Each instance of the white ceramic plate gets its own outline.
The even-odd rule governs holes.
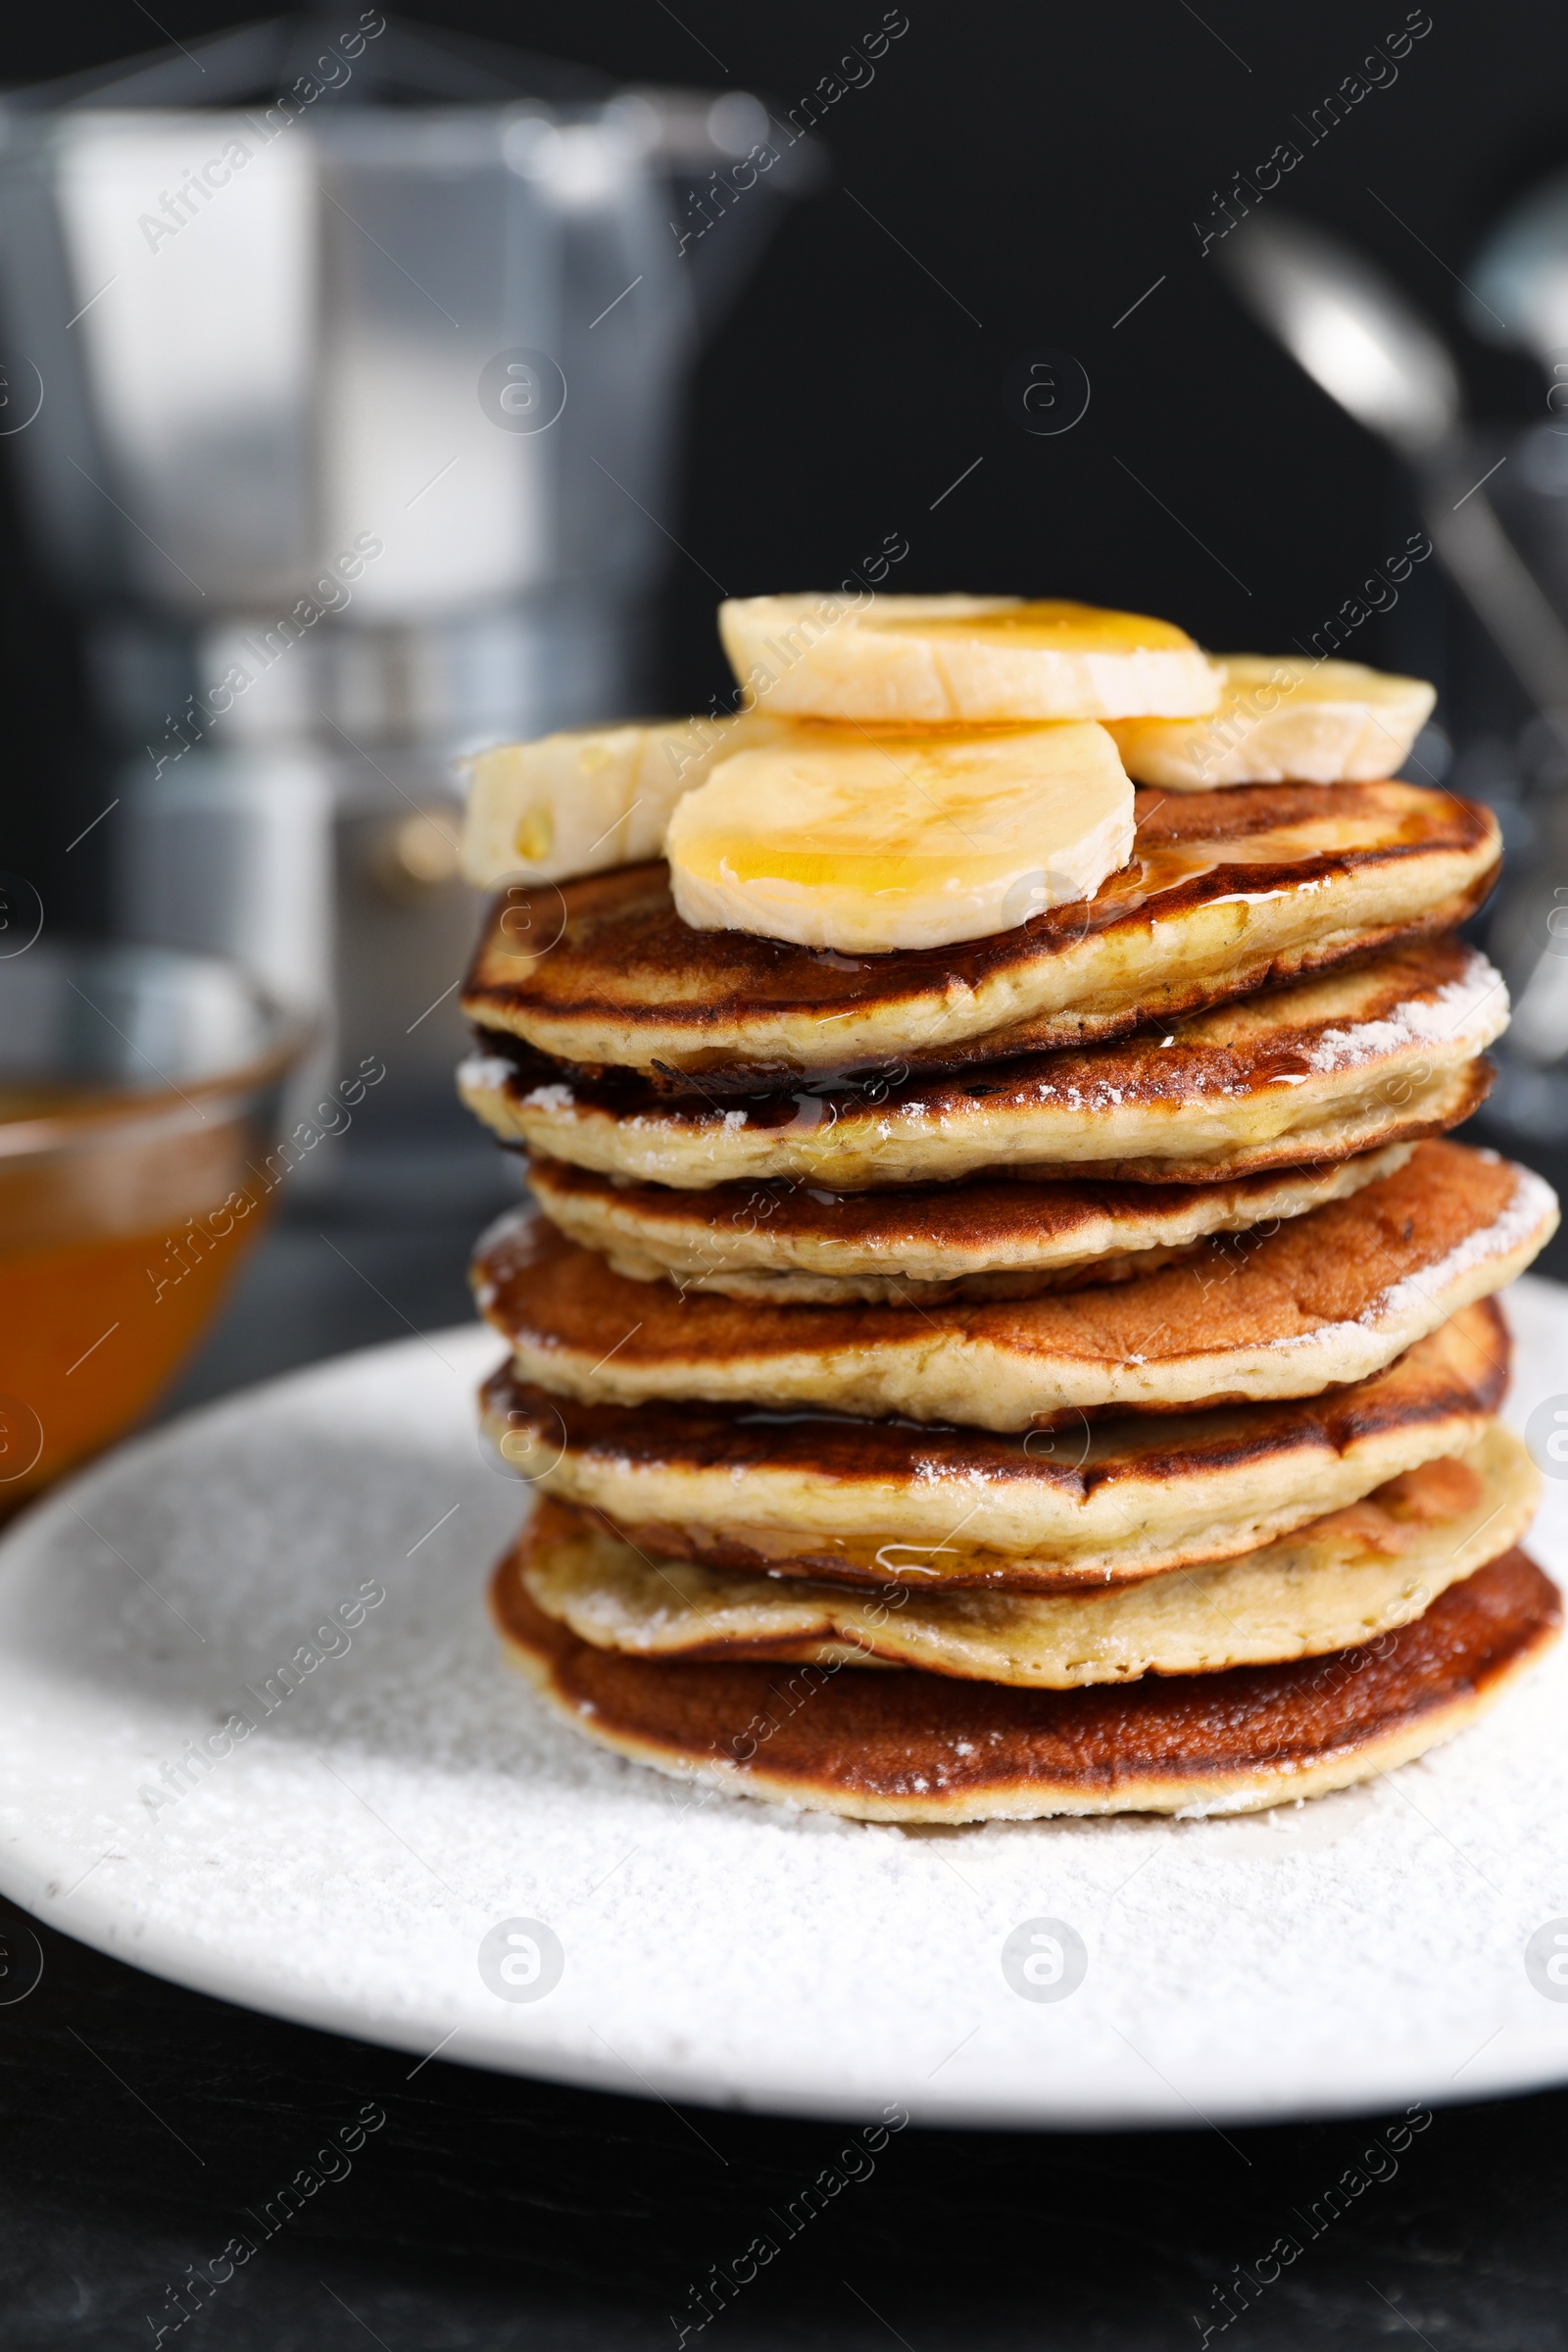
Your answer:
[[[633,2093],[872,2120],[894,2103],[924,2121],[1080,2126],[1248,2120],[1433,2102],[1568,2080],[1568,1987],[1526,1966],[1528,1939],[1568,1911],[1568,1662],[1561,1651],[1472,1733],[1372,1787],[1263,1816],[1183,1824],[1150,1819],[900,1832],[709,1795],[598,1751],[553,1721],[498,1657],[480,1601],[488,1570],[516,1527],[525,1492],[483,1460],[473,1429],[472,1387],[498,1353],[492,1336],[462,1330],[348,1357],[222,1402],[127,1447],[41,1504],[0,1543],[0,1888],[49,1923],[157,1975],[274,2014],[427,2054]],[[1568,1290],[1527,1281],[1513,1295],[1518,1424],[1568,1382]],[[1550,1480],[1534,1548],[1556,1573],[1568,1572],[1568,1480]],[[259,1726],[203,1774],[178,1768],[186,1747],[242,1712]],[[1054,1998],[1021,1997],[1004,1973],[1004,1943],[1019,1928]],[[366,1583],[386,1592],[339,1645],[315,1630]],[[274,1671],[304,1644],[335,1648],[285,1696]],[[1064,1998],[1059,1951],[1088,1961]]]

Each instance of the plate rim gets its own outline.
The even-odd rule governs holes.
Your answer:
[[[124,1905],[111,1892],[78,1880],[61,1893],[56,1874],[20,1829],[0,1840],[0,1892],[47,1929],[189,1991],[290,2024],[417,2057],[618,2096],[647,2097],[719,2111],[852,2123],[864,2122],[868,2097],[816,2080],[803,2087],[796,2065],[751,2067],[744,2082],[702,2059],[663,2061],[645,2053],[642,2066],[515,2032],[488,2031],[463,2021],[432,2050],[412,2018],[380,2013],[323,1984],[308,1985],[260,1962],[237,1958],[169,1922],[138,1923],[127,1935]],[[1466,2080],[1435,2088],[1419,2058],[1401,2050],[1366,2088],[1317,2083],[1247,2096],[1237,2081],[1205,2086],[1202,2115],[1172,2085],[1141,2097],[1116,2084],[1095,2097],[1053,2097],[1039,2080],[1020,2075],[1017,2089],[906,2087],[899,2101],[910,2123],[925,2129],[1080,2132],[1191,2129],[1197,2120],[1244,2128],[1381,2114],[1402,2106],[1465,2106],[1568,2084],[1568,2041],[1554,2057],[1539,2046],[1483,2051],[1464,2067]],[[135,1477],[214,1429],[318,1386],[352,1385],[425,1347],[449,1348],[466,1359],[449,1368],[460,1381],[478,1375],[497,1335],[476,1321],[320,1358],[235,1390],[132,1437],[24,1506],[0,1532],[1,1584],[103,1487]],[[1568,1285],[1527,1275],[1520,1280],[1529,1306],[1568,1321]]]

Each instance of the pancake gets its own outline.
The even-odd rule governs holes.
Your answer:
[[[1556,1586],[1517,1548],[1447,1588],[1419,1618],[1363,1645],[1316,1659],[1070,1690],[1024,1690],[918,1671],[645,1660],[594,1647],[537,1608],[507,1560],[492,1588],[492,1611],[508,1656],[576,1731],[622,1755],[731,1792],[871,1820],[947,1823],[1144,1810],[1189,1815],[1249,1810],[1343,1787],[1408,1762],[1471,1721],[1547,1649],[1562,1622]]]
[[[664,866],[649,865],[528,892],[519,885],[497,901],[461,999],[468,1019],[577,1066],[655,1068],[751,1086],[893,1056],[956,1059],[1103,1039],[1464,920],[1490,890],[1500,853],[1496,819],[1483,807],[1398,782],[1244,788],[1188,795],[1138,794],[1136,855],[1089,900],[1051,908],[1023,925],[962,945],[856,956],[777,943],[733,930],[694,931],[676,915]]]
[[[1387,952],[1362,966],[1284,987],[1126,1041],[1013,1059],[947,1077],[916,1076],[904,1062],[802,1091],[744,1099],[663,1093],[633,1077],[587,1083],[530,1056],[520,1067],[491,1040],[459,1072],[464,1099],[502,1139],[602,1173],[684,1189],[787,1178],[841,1191],[955,1180],[998,1168],[1042,1179],[1068,1172],[1134,1182],[1203,1182],[1355,1154],[1445,1131],[1479,1105],[1492,1076],[1480,1054],[1507,1023],[1507,992],[1492,965],[1458,940],[1445,937]]]
[[[889,1595],[651,1559],[592,1519],[556,1503],[542,1503],[514,1553],[514,1570],[536,1606],[592,1645],[637,1656],[913,1666],[964,1679],[1062,1690],[1157,1674],[1194,1674],[1325,1653],[1362,1642],[1417,1616],[1444,1591],[1524,1537],[1539,1497],[1541,1478],[1520,1440],[1495,1423],[1466,1455],[1431,1462],[1291,1537],[1219,1566],[1173,1572],[1113,1591],[1054,1596],[994,1592],[932,1594],[901,1587]]]
[[[1402,1169],[1265,1235],[1209,1241],[1194,1260],[1121,1284],[982,1304],[842,1306],[741,1301],[630,1280],[525,1209],[502,1217],[481,1242],[472,1269],[480,1311],[511,1344],[518,1378],[589,1402],[630,1404],[686,1399],[964,1425],[1002,1432],[1076,1424],[1082,1413],[1149,1412],[1308,1396],[1368,1377],[1462,1308],[1499,1289],[1529,1264],[1557,1226],[1556,1197],[1541,1178],[1491,1153],[1438,1142],[1421,1146]]]
[[[948,1186],[840,1195],[786,1180],[695,1192],[618,1182],[544,1156],[529,1165],[528,1184],[539,1208],[565,1237],[601,1254],[621,1274],[643,1282],[665,1280],[686,1291],[787,1303],[896,1302],[929,1305],[959,1299],[1029,1297],[1050,1290],[1123,1281],[1195,1255],[1208,1237],[1275,1223],[1346,1197],[1405,1164],[1414,1146],[1400,1143],[1351,1159],[1204,1185],[1161,1186],[1066,1179],[1055,1184],[982,1178]]]
[[[1508,1338],[1500,1311],[1490,1298],[1461,1312],[1371,1379],[1307,1399],[1166,1416],[1140,1416],[1011,1439],[975,1429],[676,1404],[589,1405],[523,1383],[504,1364],[480,1390],[483,1428],[505,1460],[543,1494],[604,1513],[645,1552],[728,1567],[869,1585],[1000,1586],[1046,1592],[1129,1582],[1160,1571],[1234,1557],[1361,1498],[1394,1476],[1475,1444],[1507,1389]]]

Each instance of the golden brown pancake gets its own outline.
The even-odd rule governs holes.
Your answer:
[[[695,1192],[611,1179],[545,1156],[529,1164],[528,1182],[539,1208],[568,1239],[605,1256],[616,1272],[641,1282],[667,1280],[678,1289],[785,1303],[900,1302],[928,1306],[952,1300],[1032,1297],[1046,1291],[1127,1280],[1197,1254],[1205,1239],[1277,1223],[1349,1195],[1405,1164],[1414,1146],[1398,1144],[1349,1159],[1202,1185],[1158,1186],[1071,1179],[1047,1184],[997,1178],[906,1189],[839,1195],[784,1179]]]
[[[712,1565],[871,1585],[1000,1586],[1051,1592],[1132,1581],[1161,1570],[1234,1557],[1360,1498],[1397,1474],[1474,1444],[1507,1389],[1509,1342],[1499,1309],[1491,1299],[1465,1309],[1372,1378],[1308,1399],[1111,1421],[1009,1438],[975,1429],[680,1404],[590,1405],[522,1383],[503,1364],[480,1391],[484,1428],[506,1460],[542,1493],[603,1513],[646,1552]]]
[[[789,1179],[839,1191],[951,1181],[986,1171],[1048,1179],[1073,1174],[1141,1182],[1200,1182],[1347,1156],[1442,1132],[1478,1106],[1492,1076],[1480,1054],[1507,1022],[1507,992],[1488,961],[1453,937],[1390,950],[1359,967],[1298,982],[1125,1041],[1012,1059],[955,1074],[914,1076],[904,1063],[818,1087],[743,1099],[663,1093],[638,1079],[573,1080],[552,1064],[482,1050],[459,1073],[465,1100],[506,1141],[610,1175],[684,1189]]]
[[[615,1752],[725,1790],[870,1820],[952,1822],[1144,1810],[1186,1814],[1251,1809],[1343,1787],[1404,1763],[1469,1723],[1546,1649],[1561,1625],[1556,1586],[1517,1548],[1446,1589],[1419,1618],[1359,1646],[1322,1658],[1067,1690],[1027,1690],[918,1671],[645,1660],[595,1647],[541,1612],[506,1560],[492,1588],[492,1610],[508,1655],[574,1729]]]
[[[1075,1425],[1082,1413],[1159,1412],[1305,1396],[1367,1378],[1465,1306],[1499,1289],[1529,1264],[1556,1228],[1556,1198],[1542,1178],[1492,1153],[1430,1142],[1396,1172],[1264,1235],[1209,1241],[1193,1260],[1123,1283],[1002,1301],[933,1306],[771,1304],[632,1281],[524,1208],[502,1219],[482,1241],[472,1271],[479,1308],[511,1345],[518,1378],[586,1401],[629,1405],[693,1399],[784,1411],[803,1408],[1008,1431]]]
[[[648,1557],[588,1515],[546,1500],[514,1554],[515,1573],[538,1608],[595,1646],[637,1656],[910,1666],[971,1680],[1060,1690],[1158,1674],[1206,1673],[1344,1649],[1416,1617],[1445,1590],[1525,1536],[1539,1496],[1541,1478],[1521,1441],[1494,1422],[1467,1455],[1431,1462],[1288,1538],[1218,1566],[1177,1571],[1105,1592],[1052,1596],[997,1592],[929,1593],[909,1587],[882,1592],[722,1571]]]
[[[967,944],[859,957],[779,944],[735,931],[693,931],[675,913],[662,864],[507,894],[498,900],[461,1000],[470,1020],[577,1066],[656,1067],[750,1086],[888,1057],[954,1059],[1101,1040],[1462,921],[1491,888],[1500,850],[1495,818],[1485,808],[1400,782],[1243,788],[1184,796],[1139,792],[1137,854],[1092,900],[1052,908],[1023,926]]]

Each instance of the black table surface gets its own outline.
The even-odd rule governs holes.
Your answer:
[[[903,2130],[869,2161],[852,2127],[674,2107],[467,2071],[262,2017],[144,1976],[37,1923],[44,1967],[34,1991],[0,2009],[0,2342],[12,2352],[184,2343],[268,2352],[383,2346],[385,2352],[592,2352],[697,2343],[751,2347],[1166,2347],[1228,2334],[1257,2348],[1423,2342],[1438,2352],[1562,2346],[1568,2329],[1568,2092],[1439,2109],[1413,2134],[1391,2118],[1161,2133],[1051,2134]],[[318,1356],[465,1318],[464,1260],[476,1224],[505,1199],[493,1160],[461,1155],[318,1204],[300,1200],[266,1243],[172,1409]],[[265,2240],[252,2219],[301,2170],[336,2173]],[[353,2157],[314,2162],[326,2137],[368,2108],[385,2117]],[[18,1983],[32,1953],[15,1907],[0,1904],[0,1957]],[[715,2287],[760,2232],[779,2248],[744,2286]],[[261,2243],[221,2285],[196,2291],[238,2232]],[[779,2222],[817,2180],[828,2184],[791,2236]],[[1269,2260],[1282,2237],[1300,2251]]]

